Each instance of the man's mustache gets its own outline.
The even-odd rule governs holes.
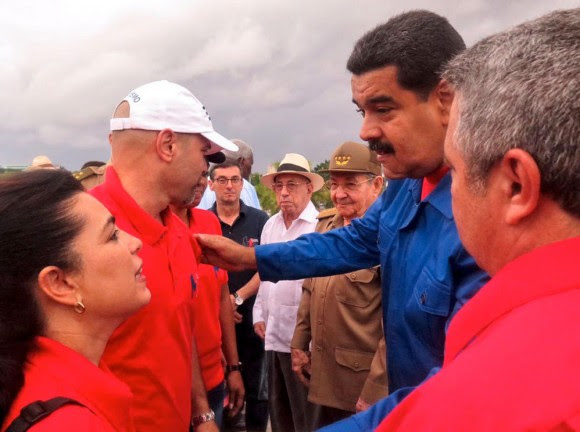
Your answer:
[[[390,143],[378,140],[369,140],[368,142],[368,146],[370,150],[378,153],[394,153],[394,149],[392,145]]]

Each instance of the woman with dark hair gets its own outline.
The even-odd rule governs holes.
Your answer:
[[[111,334],[125,319],[149,302],[150,294],[142,274],[142,261],[137,255],[142,242],[116,228],[114,219],[101,203],[85,192],[81,185],[66,171],[39,170],[11,176],[0,181],[0,416],[1,432],[6,431],[14,420],[22,421],[21,410],[33,403],[60,397],[71,401],[31,427],[32,431],[132,431],[129,413],[131,394],[127,386],[116,379],[109,371],[99,367],[100,359]]]

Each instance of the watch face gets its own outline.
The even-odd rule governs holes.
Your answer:
[[[243,304],[244,300],[240,297],[239,296],[235,298],[235,304],[239,306]]]

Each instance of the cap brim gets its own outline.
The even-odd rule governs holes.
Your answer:
[[[220,164],[224,162],[226,158],[225,154],[220,151],[218,151],[218,152],[206,155],[205,154],[205,159],[209,162],[216,164]]]
[[[208,132],[201,132],[201,134],[210,141],[212,145],[206,154],[212,154],[222,150],[223,149],[235,152],[239,150],[238,146],[232,142],[221,135],[214,131]]]

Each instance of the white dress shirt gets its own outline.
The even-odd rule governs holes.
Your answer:
[[[280,352],[290,353],[290,345],[296,324],[298,308],[301,300],[303,279],[294,281],[280,281],[276,283],[261,281],[253,310],[253,323],[262,322],[266,323],[265,349]],[[313,232],[317,223],[318,211],[310,201],[298,218],[294,220],[287,230],[282,215],[279,211],[267,221],[262,231],[261,240],[262,245],[271,243],[284,242],[296,239],[300,235]]]

